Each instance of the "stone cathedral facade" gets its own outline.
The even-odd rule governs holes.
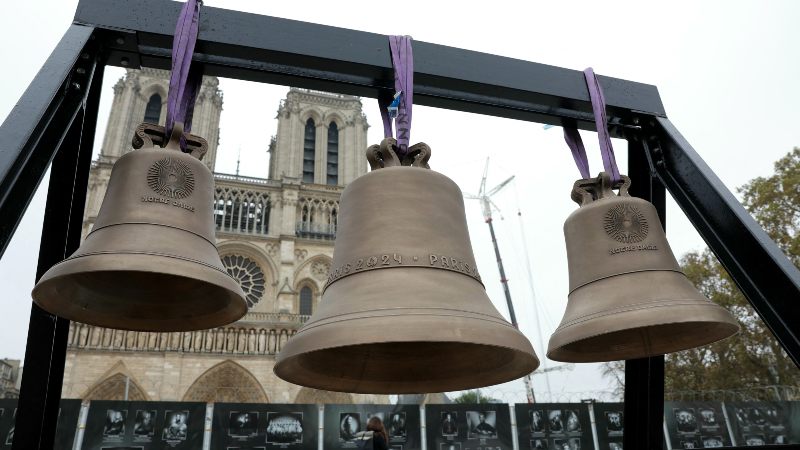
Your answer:
[[[330,266],[339,208],[339,199],[343,186],[367,171],[366,150],[368,125],[359,98],[292,88],[278,107],[278,131],[269,144],[270,162],[263,179],[215,172],[215,196],[214,217],[218,247],[224,266],[241,283],[250,310],[243,319],[226,327],[185,333],[151,333],[106,329],[73,322],[70,331],[62,397],[95,400],[127,398],[133,400],[288,403],[387,403],[388,397],[324,392],[292,385],[275,377],[272,370],[278,350],[315,309]],[[134,128],[142,121],[165,123],[168,83],[166,70],[130,70],[114,87],[112,108],[102,148],[91,169],[83,235],[89,232],[99,211],[114,161],[129,150]],[[205,77],[195,108],[192,133],[208,139],[209,147],[204,162],[214,171],[220,133],[219,123],[223,102],[217,78]]]

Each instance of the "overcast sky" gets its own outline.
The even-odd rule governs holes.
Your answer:
[[[385,34],[406,34],[420,40],[580,70],[591,65],[599,74],[657,85],[669,118],[731,190],[755,177],[771,174],[773,162],[800,144],[800,62],[796,49],[800,39],[800,3],[791,1],[648,2],[496,1],[474,4],[450,2],[412,1],[393,3],[368,1],[326,2],[205,1],[208,5]],[[514,174],[517,180],[494,198],[505,220],[496,215],[497,232],[520,325],[543,359],[547,340],[561,319],[567,299],[567,270],[562,228],[564,219],[577,207],[569,198],[572,183],[579,177],[559,128],[544,130],[543,125],[415,106],[411,142],[424,141],[432,147],[431,167],[453,178],[465,192],[477,192],[485,158],[492,156],[488,183],[491,187]],[[17,2],[0,19],[0,55],[3,65],[0,93],[0,119],[7,115],[72,20],[77,0],[41,0],[34,2]],[[241,148],[241,174],[266,178],[268,158],[265,148],[276,129],[275,111],[288,88],[222,79],[224,98],[217,171],[232,173]],[[22,358],[24,350],[43,210],[45,181],[0,263],[0,282],[5,289],[0,326],[0,357]],[[541,400],[573,400],[604,397],[609,381],[602,379],[595,364],[550,374],[550,396],[543,375],[534,375],[534,385]],[[467,213],[474,251],[490,296],[501,313],[507,314],[491,243],[477,203],[467,202]],[[704,248],[704,242],[671,200],[667,211],[668,237],[676,255]],[[107,69],[96,143],[101,144],[111,97],[111,86],[125,72],[117,68]],[[376,100],[362,99],[370,124],[369,139],[376,144],[383,137]],[[506,401],[525,400],[521,382],[488,388],[486,393]],[[596,133],[583,133],[593,174],[601,170]],[[615,141],[618,162],[624,174],[627,163],[625,141]],[[528,278],[526,259],[530,261],[532,280]],[[545,360],[545,368],[560,364]]]

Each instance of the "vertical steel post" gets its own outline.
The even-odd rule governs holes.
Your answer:
[[[664,372],[664,356],[652,357],[626,361],[625,368],[624,419],[624,430],[623,447],[627,449],[646,450],[661,450],[663,444]],[[628,174],[632,181],[631,187],[629,191],[631,195],[650,201],[655,207],[663,226],[665,226],[665,212],[666,194],[664,186],[651,173],[644,146],[640,141],[628,140]]]
[[[97,55],[86,53],[87,58],[94,60],[91,76],[87,77],[88,87],[67,85],[67,89],[88,89],[88,94],[82,108],[68,125],[68,131],[58,146],[59,150],[52,162],[48,193],[37,270],[37,280],[53,265],[59,262],[77,249],[80,243],[84,208],[104,66],[96,62]],[[68,320],[52,315],[32,303],[19,405],[16,418],[13,450],[32,449],[53,449],[63,378],[69,324]]]

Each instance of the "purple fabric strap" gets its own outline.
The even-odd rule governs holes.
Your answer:
[[[585,79],[588,87],[596,125],[604,169],[611,177],[613,184],[621,180],[607,126],[606,104],[600,83],[591,67],[584,70]],[[590,178],[589,167],[585,149],[578,131],[575,127],[564,127],[564,133],[565,141],[572,151],[573,157],[583,178]]]
[[[198,33],[200,7],[203,0],[187,0],[182,9],[177,22],[172,51],[172,66],[169,84],[166,121],[165,125],[167,136],[171,134],[175,122],[184,122],[184,132],[190,132],[195,101],[202,79],[202,73],[196,68],[190,69],[193,54]],[[182,147],[184,143],[182,139]]]
[[[395,124],[397,131],[398,156],[401,158],[407,154],[410,138],[410,132],[412,117],[413,95],[413,65],[412,38],[408,36],[389,36],[389,40],[395,81],[395,92],[402,92]],[[389,103],[384,99],[380,99],[379,103],[384,129],[384,137],[393,137],[392,122],[387,110]]]
[[[580,135],[576,127],[564,127],[564,137],[567,144],[570,148],[576,164],[583,179],[587,179],[591,177],[589,169],[587,154]]]
[[[392,120],[389,115],[388,111],[391,101],[391,97],[378,97],[379,109],[380,109],[384,132],[384,138],[389,138],[394,136],[392,124]]]

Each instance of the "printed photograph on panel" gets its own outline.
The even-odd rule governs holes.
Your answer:
[[[698,410],[700,418],[700,423],[701,427],[706,428],[714,428],[718,427],[716,412],[714,408],[702,408]]]
[[[776,435],[771,437],[770,442],[770,444],[777,444],[779,445],[790,444],[786,435],[780,434],[781,435]]]
[[[577,410],[563,410],[563,412],[566,417],[565,423],[566,432],[570,433],[577,432],[581,432],[581,425],[579,417]]]
[[[165,414],[164,428],[162,434],[162,439],[166,441],[183,441],[187,439],[188,429],[187,425],[189,417],[189,411],[166,411]]]
[[[744,438],[746,446],[761,446],[766,445],[766,440],[764,435],[745,435]]]
[[[694,449],[701,448],[699,445],[698,441],[694,440],[682,440],[679,442],[681,450],[682,449]]]
[[[677,431],[681,433],[692,433],[697,432],[697,420],[695,414],[695,410],[692,408],[674,408],[673,411],[676,423]]]
[[[783,425],[783,421],[777,408],[773,407],[768,407],[764,409],[764,414],[768,423],[773,426]]]
[[[609,450],[623,450],[623,446],[621,442],[609,442]]]
[[[737,407],[736,409],[735,407],[735,414],[737,422],[742,426],[745,427],[750,425],[748,418],[747,412],[745,408],[741,408]]]
[[[562,415],[562,410],[548,410],[548,430],[552,433],[564,433],[564,427]]]
[[[711,436],[702,438],[703,448],[716,448],[723,447],[724,444],[722,436]]]
[[[406,412],[395,412],[391,414],[388,425],[388,432],[390,437],[399,438],[405,438],[407,434],[406,427]]]
[[[108,409],[106,416],[106,420],[103,431],[103,436],[121,436],[125,434],[125,421],[127,417],[127,410],[116,410]]]
[[[349,412],[340,414],[340,420],[339,437],[340,441],[349,441],[353,440],[358,432],[362,430],[362,427],[359,413]]]
[[[386,426],[385,413],[383,412],[367,412],[367,416],[365,424],[365,428],[370,418],[375,417],[376,417],[381,420],[381,422],[385,424]]]
[[[156,411],[154,410],[137,410],[133,430],[134,436],[145,437],[153,437],[154,433],[154,426]]]
[[[454,411],[441,412],[441,432],[442,436],[456,436],[458,433],[458,427],[456,422],[458,413]]]
[[[259,413],[251,411],[232,411],[229,413],[228,428],[228,435],[232,437],[241,438],[245,438],[255,436],[258,434],[258,423]]]
[[[496,418],[496,411],[467,411],[466,414],[468,429],[468,439],[497,439]]]
[[[581,450],[580,441],[578,438],[572,438],[570,439],[558,439],[554,440],[554,444],[555,450]]]
[[[547,440],[545,439],[534,439],[530,441],[530,448],[533,450],[549,450]]]
[[[532,433],[545,433],[545,428],[544,411],[535,409],[530,411],[531,423],[531,429]]]
[[[301,444],[303,441],[303,412],[288,412],[284,413],[272,412],[268,412],[267,419],[266,442],[272,444]]]
[[[449,442],[445,443],[440,443],[439,450],[461,450],[461,443],[459,442]]]
[[[609,411],[605,412],[607,420],[607,432],[622,432],[624,429],[624,422],[623,413],[620,411]]]
[[[753,425],[764,426],[767,422],[766,414],[760,409],[753,407],[748,409],[748,421]]]

